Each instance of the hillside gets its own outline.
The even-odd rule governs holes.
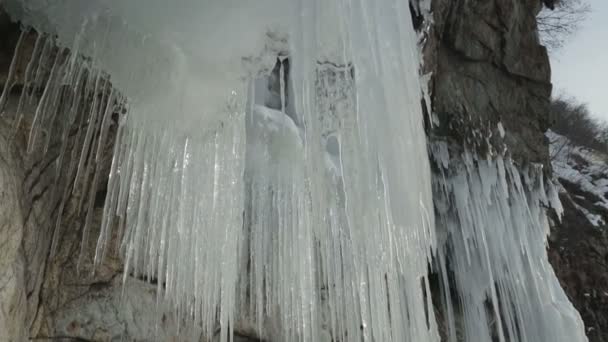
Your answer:
[[[554,175],[560,186],[559,194],[564,210],[563,217],[552,232],[550,240],[550,259],[564,289],[579,311],[584,321],[590,341],[604,342],[608,333],[608,162],[608,156],[595,150],[574,144],[567,138],[549,130],[546,135],[550,143],[550,156]]]

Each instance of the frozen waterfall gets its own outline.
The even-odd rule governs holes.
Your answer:
[[[463,156],[465,169],[451,170],[447,148],[432,151],[442,166],[443,180],[433,184],[423,124],[417,35],[412,26],[408,0],[131,0],[77,1],[5,0],[4,7],[37,33],[14,126],[21,125],[23,108],[32,103],[36,108],[29,144],[33,148],[56,134],[62,136],[61,156],[70,152],[76,163],[56,166],[75,179],[74,186],[60,195],[65,199],[79,184],[90,194],[78,206],[85,215],[83,241],[89,239],[93,201],[101,178],[103,149],[109,137],[116,137],[95,261],[99,264],[114,243],[125,261],[124,278],[134,275],[158,282],[157,305],[174,309],[184,338],[195,332],[227,342],[240,325],[250,323],[260,338],[275,341],[440,341],[434,296],[442,300],[451,341],[585,341],[582,323],[558,284],[544,253],[546,218],[543,203],[549,204],[541,177],[519,173],[508,160],[474,161],[470,155]],[[428,270],[437,270],[442,280],[440,293],[433,293]],[[66,141],[72,125],[82,125],[73,148]],[[46,129],[59,121],[59,132]],[[433,185],[438,219],[436,233]],[[55,249],[61,232],[57,230],[53,244]]]
[[[544,181],[542,170],[537,167],[518,170],[511,160],[499,156],[493,159],[481,159],[468,152],[451,159],[444,142],[433,145],[433,155],[437,158],[441,176],[434,178],[435,207],[437,212],[437,229],[441,239],[436,266],[441,279],[442,295],[449,335],[448,341],[586,341],[581,319],[562,289],[549,262],[545,248],[549,227],[546,209],[551,208],[561,215],[562,208],[552,181]]]

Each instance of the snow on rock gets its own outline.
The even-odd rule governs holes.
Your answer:
[[[590,223],[597,227],[605,226],[608,219],[608,168],[607,164],[608,156],[592,149],[576,145],[566,137],[550,130],[545,134],[550,142],[550,154],[552,166],[555,175],[562,185],[561,191],[569,193],[571,199],[578,210],[586,216]]]

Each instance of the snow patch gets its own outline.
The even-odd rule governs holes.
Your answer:
[[[550,154],[553,171],[557,178],[563,182],[567,182],[574,186],[584,194],[581,199],[590,203],[595,206],[608,209],[608,168],[606,164],[607,157],[597,152],[587,148],[575,145],[566,137],[549,130],[546,135],[550,143]],[[595,213],[579,204],[575,203],[576,208],[588,219],[591,224],[597,227],[606,225],[606,219],[603,214]]]

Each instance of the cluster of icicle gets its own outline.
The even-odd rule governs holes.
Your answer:
[[[100,69],[92,67],[91,61],[81,57],[64,47],[58,47],[56,39],[48,34],[32,32],[26,28],[17,41],[15,54],[9,70],[0,100],[0,113],[4,113],[9,101],[10,94],[18,81],[22,84],[22,91],[12,117],[12,135],[16,136],[21,127],[27,125],[31,127],[27,139],[27,151],[31,154],[36,148],[46,154],[51,148],[57,154],[55,187],[57,190],[62,177],[71,180],[69,185],[59,193],[56,189],[53,195],[59,203],[50,254],[55,254],[61,233],[63,212],[66,208],[67,201],[72,194],[89,194],[89,196],[80,196],[76,209],[76,215],[81,213],[85,214],[84,228],[85,242],[93,219],[93,207],[100,180],[105,150],[108,145],[113,114],[122,112],[124,108],[124,99],[110,84],[108,75]],[[20,80],[17,79],[17,63],[23,60],[29,60]],[[56,140],[60,142],[59,146],[51,146]]]
[[[23,107],[37,101],[30,145],[40,136],[50,139],[49,122],[61,123],[61,155],[71,152],[74,163],[56,163],[75,183],[63,193],[63,204],[73,192],[88,193],[79,204],[85,214],[83,242],[89,239],[94,201],[109,135],[115,139],[103,218],[94,261],[101,264],[110,244],[117,240],[125,265],[124,277],[135,276],[156,281],[159,312],[172,307],[179,322],[188,322],[182,333],[232,340],[234,331],[247,320],[260,338],[279,341],[439,341],[428,271],[434,252],[442,273],[451,342],[455,340],[457,322],[463,322],[467,341],[491,341],[495,330],[501,340],[518,341],[584,341],[579,319],[562,293],[544,255],[545,217],[541,204],[547,201],[530,182],[522,184],[514,167],[501,161],[474,164],[467,155],[466,168],[448,176],[438,187],[440,226],[449,233],[438,248],[433,211],[431,177],[420,107],[419,60],[407,0],[265,0],[253,5],[233,0],[206,2],[183,0],[176,4],[159,1],[105,2],[108,8],[66,0],[49,7],[41,0],[6,0],[10,12],[40,31],[53,30],[53,39],[42,33],[38,36],[24,80]],[[219,20],[224,14],[245,20],[251,26]],[[263,50],[246,50],[258,33]],[[265,21],[277,24],[285,32],[265,31]],[[244,39],[217,46],[222,35]],[[208,20],[213,20],[213,31],[197,31]],[[72,127],[83,127],[75,139],[67,137]],[[450,298],[453,281],[461,299]],[[281,17],[276,10],[290,4]],[[61,234],[57,230],[53,250]],[[147,28],[157,32],[142,35]],[[223,47],[234,44],[242,50]]]
[[[561,217],[562,207],[552,181],[544,181],[542,168],[534,167],[518,170],[511,160],[500,157],[484,159],[467,152],[450,160],[446,142],[436,142],[432,148],[439,174],[433,180],[437,230],[441,236],[435,264],[441,280],[441,299],[447,331],[447,341],[586,341],[582,320],[563,291],[548,260],[546,248],[549,225],[546,210],[551,208]]]
[[[197,75],[197,66],[182,46],[163,50],[168,41],[154,41],[155,35],[129,45],[122,40],[117,28],[131,34],[142,27],[129,26],[103,11],[82,24],[68,25],[55,17],[63,6],[27,6],[15,1],[11,10],[44,30],[56,24],[57,44],[64,47],[73,34],[70,59],[59,59],[45,85],[54,100],[42,96],[38,108],[55,112],[48,104],[85,91],[92,106],[80,157],[84,162],[74,166],[78,174],[94,175],[89,201],[93,201],[100,170],[95,170],[109,121],[115,129],[116,138],[96,261],[102,261],[109,243],[118,236],[126,267],[123,276],[136,275],[158,282],[158,306],[174,308],[179,319],[208,337],[218,333],[220,341],[231,340],[239,315],[253,322],[259,337],[287,341],[438,341],[427,275],[431,251],[434,246],[430,176],[420,105],[416,43],[407,1],[293,1],[293,25],[283,34],[260,32],[267,49],[261,55],[237,56],[236,61],[247,64],[241,77],[230,77],[241,65],[224,65],[213,58],[198,68],[210,73]],[[168,53],[170,58],[137,59],[145,55],[115,63],[124,50],[107,51],[115,40],[118,46]],[[222,82],[209,66],[224,67],[228,81]],[[114,88],[107,92],[100,68],[107,72]],[[78,63],[87,63],[86,77],[80,77]],[[37,61],[35,52],[30,64],[48,66],[47,60]],[[129,105],[109,99],[122,93]],[[216,0],[217,11],[234,9]],[[132,80],[153,80],[138,89]],[[206,93],[216,83],[219,90],[211,97]],[[38,23],[37,16],[47,13],[49,18]],[[180,89],[157,89],[170,84]],[[126,110],[124,116],[116,114],[118,107]],[[61,108],[57,115],[70,115]]]

